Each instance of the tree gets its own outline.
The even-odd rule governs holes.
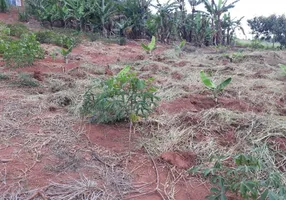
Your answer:
[[[216,31],[214,37],[214,43],[217,44],[222,44],[222,21],[221,17],[223,13],[227,12],[229,9],[234,8],[236,3],[240,1],[241,0],[235,0],[232,2],[228,4],[228,0],[218,0],[218,1],[217,5],[214,1],[215,0],[211,0],[211,2],[208,0],[203,0],[204,3],[208,13],[212,16],[212,24],[216,26],[212,27],[215,28]]]
[[[277,16],[279,15],[271,15],[267,17],[262,16],[256,17],[252,19],[247,20],[248,24],[252,30],[252,34],[254,35],[256,39],[259,39],[273,42],[273,47],[275,42],[279,42],[281,46],[282,47],[286,47],[286,19],[285,15]]]
[[[145,27],[147,19],[150,17],[150,13],[149,9],[151,1],[152,0],[125,0],[120,3],[119,2],[118,9],[119,13],[122,13],[129,22],[130,22],[129,25],[131,33],[130,36],[133,38],[137,38],[145,34],[146,34],[146,32]]]
[[[203,0],[188,0],[188,1],[190,5],[192,10],[191,15],[191,22],[192,22],[190,31],[189,36],[189,38],[187,38],[187,41],[192,42],[193,35],[194,29],[193,31],[194,27],[194,23],[193,23],[195,18],[195,14],[197,13],[196,7],[202,3],[203,3]]]
[[[230,15],[230,13],[226,14],[224,14],[222,22],[222,44],[225,45],[230,45],[231,43],[234,39],[235,30],[238,29],[245,35],[245,33],[243,28],[241,24],[241,20],[245,17],[241,17],[240,19],[232,19]]]
[[[250,26],[252,33],[255,37],[256,39],[271,40],[269,39],[273,38],[274,30],[279,28],[278,26],[277,28],[278,22],[278,16],[274,15],[270,15],[269,17],[259,16],[260,17],[255,17],[252,19],[247,20],[248,24],[248,26]]]
[[[179,8],[179,6],[178,2],[171,2],[171,0],[169,0],[164,4],[162,4],[157,0],[157,5],[152,5],[153,7],[157,9],[157,14],[155,18],[156,27],[157,33],[157,38],[162,42],[168,43],[169,39],[174,32],[174,25],[177,30],[177,24],[175,19],[175,15],[174,11]]]

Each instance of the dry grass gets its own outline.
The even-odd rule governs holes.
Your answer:
[[[264,160],[269,170],[277,171],[281,173],[279,169],[286,163],[286,154],[281,150],[276,149],[275,145],[270,145],[272,137],[278,137],[285,138],[286,128],[286,118],[272,115],[259,115],[252,113],[240,113],[221,108],[215,108],[197,113],[183,113],[171,116],[167,114],[153,117],[143,123],[138,129],[141,133],[148,133],[145,138],[140,139],[140,145],[144,146],[154,155],[159,155],[164,152],[169,151],[190,151],[198,155],[197,163],[208,163],[211,155],[217,155],[232,156],[241,153],[247,154],[252,152],[255,156]],[[234,130],[236,142],[223,147],[220,143],[221,140],[229,140],[224,134],[231,128]],[[283,180],[286,184],[286,174],[283,172]],[[199,119],[195,124],[191,119]]]
[[[240,153],[250,153],[264,160],[268,170],[277,171],[286,164],[286,154],[271,142],[273,137],[286,138],[286,118],[280,115],[276,103],[278,98],[285,95],[285,86],[279,79],[280,69],[276,65],[286,59],[284,52],[262,52],[257,53],[245,52],[242,62],[236,63],[229,63],[225,67],[221,61],[221,54],[203,54],[199,50],[190,54],[184,54],[180,60],[172,49],[160,55],[161,61],[155,59],[138,61],[134,65],[134,70],[142,77],[153,76],[159,89],[157,94],[165,101],[176,99],[182,96],[201,93],[205,90],[199,78],[199,71],[204,70],[212,73],[212,78],[218,82],[232,76],[233,80],[226,90],[223,97],[235,98],[248,103],[253,107],[263,107],[264,113],[237,112],[221,108],[214,108],[196,113],[186,111],[172,115],[165,113],[153,116],[142,122],[135,128],[145,135],[139,141],[139,147],[144,146],[152,156],[157,156],[166,151],[192,151],[198,156],[198,163],[208,163],[210,155],[225,155],[230,156]],[[53,182],[46,187],[30,191],[25,188],[22,182],[15,182],[7,187],[5,170],[0,171],[1,182],[0,189],[5,186],[6,192],[0,195],[0,199],[26,199],[39,192],[51,199],[122,199],[127,193],[137,191],[132,187],[130,173],[121,167],[122,160],[126,159],[126,155],[115,154],[97,145],[92,145],[88,138],[82,139],[85,131],[82,127],[79,110],[85,90],[94,78],[104,78],[105,68],[92,64],[86,63],[80,65],[76,72],[83,77],[79,77],[71,71],[64,75],[54,74],[47,74],[43,84],[44,94],[30,94],[27,89],[13,88],[7,84],[1,83],[0,95],[10,94],[8,99],[0,98],[0,105],[1,112],[0,121],[0,149],[13,145],[18,149],[14,158],[21,160],[17,154],[21,151],[27,152],[33,160],[29,165],[23,176],[23,183],[36,162],[46,157],[48,152],[61,161],[54,164],[46,164],[46,169],[56,173],[75,172],[82,176],[61,182]],[[175,185],[182,176],[171,168],[162,192],[167,195],[167,199],[175,199]],[[104,54],[110,49],[101,43],[86,43],[86,50],[91,51],[95,48],[102,49],[98,52]],[[221,140],[230,129],[234,132],[235,142],[227,145],[221,145]],[[117,65],[109,65],[115,73],[124,66]],[[183,75],[181,79],[174,78],[172,74],[177,72]],[[55,107],[62,112],[49,112],[49,107]],[[84,154],[92,155],[92,160],[85,160]],[[178,66],[178,61],[184,61],[186,65]],[[283,182],[286,183],[286,174],[281,172],[283,176]],[[92,174],[84,172],[80,169],[88,169]],[[10,140],[18,138],[17,142],[13,144]],[[76,150],[75,145],[80,145]]]

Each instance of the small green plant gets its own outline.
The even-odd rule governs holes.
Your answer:
[[[39,41],[41,43],[54,44],[61,47],[69,49],[72,44],[74,47],[75,43],[75,39],[74,37],[65,35],[61,33],[57,33],[53,31],[47,30],[43,31],[40,31],[35,33],[38,42]]]
[[[97,83],[90,87],[85,94],[82,109],[82,113],[92,115],[92,122],[103,123],[107,123],[119,121],[127,119],[134,122],[137,119],[141,117],[147,117],[153,110],[154,106],[156,106],[156,103],[159,98],[155,95],[156,89],[152,84],[152,79],[144,80],[137,78],[136,74],[130,72],[130,66],[127,66],[116,75],[104,81],[101,81],[100,84]]]
[[[0,37],[3,38],[3,36],[9,36],[10,34],[10,28],[8,28],[6,24],[4,24],[0,23]]]
[[[200,72],[200,76],[202,81],[207,88],[212,91],[214,97],[216,102],[217,102],[217,97],[219,93],[223,91],[226,86],[232,81],[232,78],[229,78],[222,82],[218,85],[215,84],[211,79],[207,77],[204,71],[203,70]]]
[[[175,48],[176,51],[181,51],[184,46],[185,46],[186,42],[186,40],[182,40],[179,45],[176,45]]]
[[[264,49],[265,47],[262,42],[262,41],[258,39],[255,39],[251,41],[251,43],[250,47],[253,49]]]
[[[22,11],[18,10],[18,20],[21,22],[28,22],[29,20],[29,15],[26,11]]]
[[[182,50],[186,43],[186,40],[182,40],[179,45],[177,45],[175,46],[175,50],[178,54],[178,56],[181,56]]]
[[[3,54],[3,58],[5,62],[6,65],[14,67],[20,67],[32,65],[35,60],[36,59],[40,59],[44,57],[44,52],[42,48],[40,47],[40,43],[36,40],[36,36],[33,34],[23,34],[20,39],[16,40],[6,41],[1,41],[0,39],[0,46],[4,46],[5,50]]]
[[[54,62],[56,60],[57,52],[57,51],[55,50],[51,52],[50,55],[52,58]]]
[[[239,62],[243,60],[244,56],[244,54],[240,52],[236,52],[232,54],[230,58],[231,60],[231,62]]]
[[[280,67],[284,75],[286,75],[286,65],[282,64],[279,64]]]
[[[235,52],[231,54],[226,53],[222,54],[224,55],[222,56],[228,59],[229,59],[230,62],[235,62],[233,63],[239,62],[243,60],[244,56],[243,52]]]
[[[156,48],[156,40],[155,36],[152,36],[152,38],[151,42],[147,45],[146,45],[142,43],[141,45],[144,50],[151,55],[152,55],[153,50]]]
[[[68,55],[72,52],[73,46],[71,46],[67,49],[62,48],[60,51],[60,52],[64,58],[65,64],[68,64]]]
[[[188,171],[193,174],[197,174],[198,173],[209,179],[214,186],[210,189],[211,193],[206,198],[210,200],[227,200],[227,192],[229,191],[233,192],[237,194],[244,199],[248,199],[257,200],[257,199],[264,200],[268,199],[271,200],[284,200],[286,193],[285,187],[282,183],[280,174],[276,172],[272,172],[268,170],[265,170],[266,166],[262,162],[262,161],[250,155],[240,154],[233,157],[225,157],[221,156],[217,157],[211,157],[211,161],[212,165],[207,167],[201,166],[195,166]]]
[[[23,34],[26,34],[30,33],[29,29],[23,24],[19,24],[20,23],[16,24],[10,24],[6,26],[10,29],[10,35],[13,36],[20,38]]]

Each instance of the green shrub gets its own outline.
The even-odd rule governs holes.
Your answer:
[[[29,15],[26,11],[22,11],[18,10],[18,20],[22,22],[28,22],[29,20]]]
[[[4,36],[9,36],[10,34],[10,28],[8,28],[6,24],[2,23],[0,23],[0,37],[2,38]]]
[[[254,49],[264,49],[265,47],[262,42],[263,41],[261,41],[257,39],[253,40],[252,39],[250,47]]]
[[[141,117],[147,117],[153,110],[154,106],[156,106],[156,102],[159,98],[155,94],[156,90],[152,83],[152,79],[144,80],[137,78],[136,74],[130,72],[130,68],[131,67],[127,66],[116,75],[104,81],[101,81],[100,84],[96,83],[89,88],[84,95],[84,99],[82,107],[82,113],[84,114],[93,116],[91,120],[92,122],[105,123],[118,121],[127,119],[134,122]]]
[[[5,50],[3,56],[4,62],[5,60],[6,65],[15,67],[19,67],[32,65],[35,59],[39,59],[44,57],[44,52],[42,48],[40,47],[40,43],[36,40],[36,36],[33,34],[23,34],[20,39],[16,40],[13,40],[9,42],[5,41],[0,41],[0,47],[5,45]]]
[[[69,48],[75,44],[75,39],[72,37],[67,36],[63,34],[59,34],[52,31],[40,31],[35,33],[36,35],[37,40],[41,43],[54,44],[61,47],[69,49],[67,48]]]
[[[286,193],[285,186],[283,186],[280,173],[267,170],[267,168],[261,160],[254,157],[250,155],[240,154],[230,158],[223,157],[211,158],[212,165],[207,167],[201,166],[196,166],[189,170],[189,172],[194,174],[199,173],[208,178],[213,185],[214,183],[214,187],[210,189],[211,195],[205,197],[210,200],[227,200],[226,194],[229,190],[233,192],[240,195],[243,199],[264,200],[268,199],[273,200],[280,200],[285,199]]]
[[[175,45],[175,52],[176,52],[178,56],[180,56],[182,52],[182,50],[186,44],[186,40],[183,40],[179,43],[181,44]]]
[[[56,39],[54,38],[57,37],[54,33],[54,32],[47,30],[49,31],[40,31],[35,33],[37,41],[39,41],[40,43],[44,43],[51,44],[55,42],[52,42]]]
[[[20,37],[23,35],[21,34],[26,34],[30,32],[26,26],[22,24],[10,24],[6,26],[10,29],[10,34],[11,36]]]

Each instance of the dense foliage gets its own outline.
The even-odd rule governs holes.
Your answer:
[[[23,34],[20,39],[14,40],[9,41],[11,42],[0,40],[0,46],[4,48],[3,58],[7,66],[19,67],[32,65],[35,60],[36,59],[43,58],[44,56],[44,51],[41,49],[40,44],[36,39],[36,36],[33,34]]]
[[[267,17],[262,16],[256,17],[247,21],[249,26],[252,30],[252,34],[254,35],[256,39],[259,39],[274,42],[272,43],[279,42],[281,46],[282,47],[286,47],[286,19],[285,15],[279,15],[281,16],[275,15],[271,15]]]
[[[5,62],[7,66],[19,67],[32,65],[35,59],[44,58],[44,52],[42,48],[41,49],[40,44],[36,39],[36,35],[28,31],[25,26],[11,25],[0,24],[0,54]],[[15,36],[20,39],[16,39],[10,36]]]
[[[154,5],[151,0],[85,0],[81,1],[75,0],[26,0],[26,13],[33,15],[44,24],[48,23],[51,27],[55,26],[68,27],[82,31],[97,32],[104,36],[109,37],[113,35],[121,38],[121,44],[124,44],[124,38],[138,38],[155,36],[159,41],[168,43],[171,40],[185,40],[199,46],[203,45],[222,44],[231,44],[234,38],[234,30],[241,27],[240,25],[241,19],[237,20],[230,17],[228,10],[234,7],[239,0],[232,1],[224,0],[213,1],[205,0],[189,0],[188,2],[192,8],[192,13],[187,13],[185,0],[170,0],[165,3],[161,3],[157,0]],[[196,10],[196,7],[201,4],[205,4],[207,12]]]

